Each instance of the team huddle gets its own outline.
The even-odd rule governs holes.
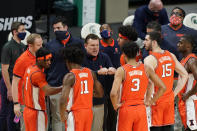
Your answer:
[[[117,126],[117,131],[148,131],[149,129],[153,130],[169,130],[174,123],[174,97],[179,94],[180,100],[180,105],[181,119],[187,121],[191,116],[194,127],[196,127],[195,120],[195,110],[191,112],[184,110],[187,107],[195,109],[195,103],[193,100],[196,99],[194,95],[196,91],[193,92],[186,96],[182,95],[187,90],[193,90],[194,78],[192,74],[188,78],[188,74],[185,68],[181,64],[185,65],[189,61],[196,62],[196,56],[190,52],[186,58],[180,63],[173,54],[160,48],[161,38],[159,32],[151,32],[146,35],[144,43],[146,50],[150,51],[150,55],[144,59],[144,63],[135,60],[139,50],[138,45],[134,42],[125,43],[121,48],[124,55],[124,59],[126,64],[118,68],[115,73],[112,89],[110,95],[114,110],[118,111]],[[27,68],[25,75],[25,82],[26,84],[24,88],[25,106],[24,113],[23,113],[26,131],[35,131],[35,128],[40,128],[40,130],[46,129],[47,119],[45,109],[45,95],[48,95],[60,92],[62,89],[62,94],[60,98],[60,114],[62,122],[65,122],[66,129],[69,131],[78,130],[90,131],[92,126],[93,116],[92,106],[93,108],[92,98],[95,97],[101,98],[103,95],[103,91],[102,84],[98,81],[95,73],[89,69],[81,66],[83,62],[85,54],[83,50],[77,45],[65,46],[63,55],[66,65],[70,72],[65,75],[63,81],[63,87],[52,90],[46,81],[43,71],[49,67],[52,56],[49,51],[44,48],[40,48],[36,53],[36,65]],[[183,43],[182,41],[189,41],[189,37],[183,36],[178,44],[179,51],[184,51],[188,46],[191,52],[192,49],[192,44],[188,42]],[[177,85],[173,91],[174,70],[179,74]],[[150,107],[151,117],[147,119],[147,118],[146,107]],[[192,125],[185,123],[185,127]],[[148,123],[149,119],[151,119],[149,125]],[[185,85],[186,89],[182,90]],[[178,93],[182,91],[182,94]]]

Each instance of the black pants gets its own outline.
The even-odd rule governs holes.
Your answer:
[[[104,106],[105,110],[105,112],[104,115],[105,113],[104,120],[104,131],[116,131],[117,114],[117,113],[114,109],[110,99],[110,97],[107,97],[105,101],[105,106],[104,104],[105,108]]]
[[[0,82],[0,86],[1,102],[0,117],[0,131],[20,131],[19,124],[15,124],[13,121],[15,116],[13,108],[13,102],[8,100],[7,97],[7,89],[3,79],[2,78]]]

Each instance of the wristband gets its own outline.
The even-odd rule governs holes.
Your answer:
[[[14,105],[19,104],[19,102],[13,102]]]

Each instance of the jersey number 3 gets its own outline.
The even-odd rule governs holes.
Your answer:
[[[85,81],[81,81],[81,94],[88,94],[89,93],[88,88],[88,84],[87,80],[83,80]]]
[[[137,79],[132,79],[132,83],[133,83],[135,87],[134,89],[132,86],[131,91],[139,91],[140,85],[139,87],[140,83],[140,80],[136,78]]]

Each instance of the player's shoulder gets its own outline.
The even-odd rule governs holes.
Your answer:
[[[152,55],[147,56],[144,60],[144,66],[146,67],[150,67],[154,69],[156,68],[157,64],[158,64],[157,59],[154,55],[150,54]]]
[[[155,61],[156,60],[156,56],[155,58],[154,54],[151,54],[147,56],[144,60],[144,64],[147,62],[151,61]]]
[[[67,81],[75,79],[75,73],[71,72],[70,72],[66,74],[63,79],[65,81]]]

